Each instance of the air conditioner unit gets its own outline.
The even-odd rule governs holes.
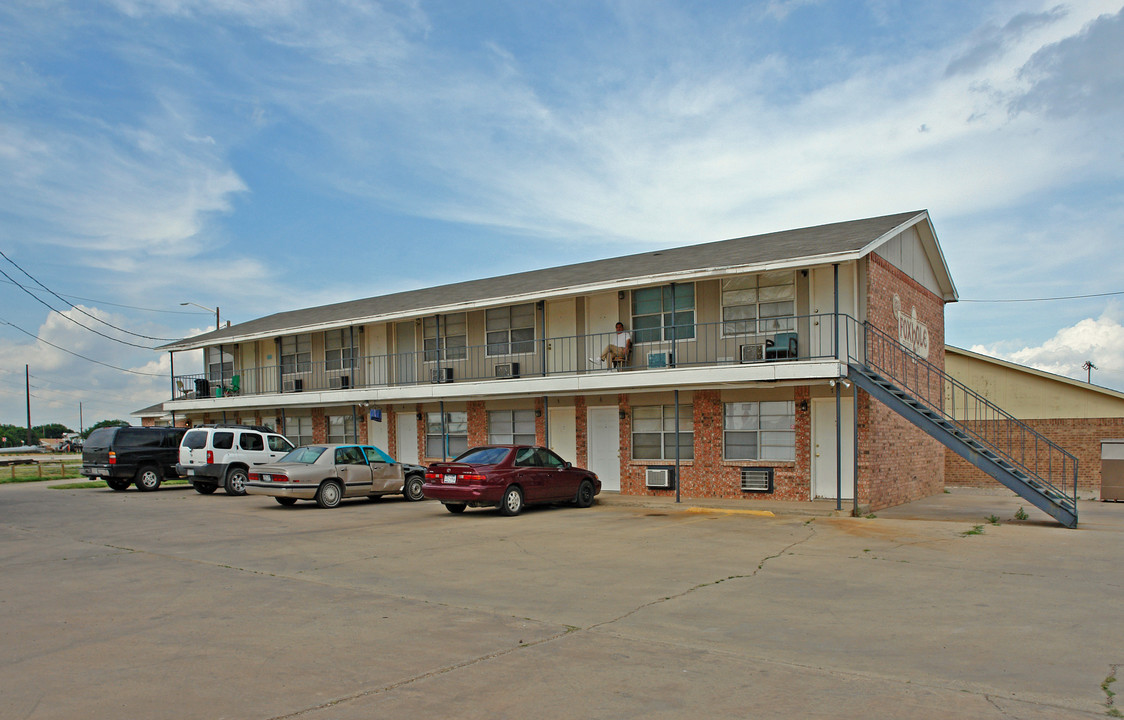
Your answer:
[[[648,358],[647,367],[652,368],[673,367],[674,355],[670,352],[650,352],[647,357]]]
[[[520,375],[520,366],[518,362],[513,362],[511,363],[503,363],[495,365],[495,377],[500,378],[518,378]]]
[[[431,369],[431,383],[447,383],[453,381],[453,369],[449,367],[441,367]]]
[[[741,363],[747,363],[760,362],[765,359],[765,344],[746,344],[740,346],[739,353]]]
[[[645,473],[646,486],[650,488],[669,489],[673,487],[674,473],[674,468],[668,467],[647,467]]]
[[[350,377],[347,375],[339,375],[341,376],[329,377],[329,389],[349,389],[350,385]]]
[[[284,380],[282,384],[282,392],[303,392],[303,379],[291,379],[289,380]]]
[[[769,493],[773,492],[774,487],[773,480],[773,468],[742,467],[740,470],[741,474],[741,490],[744,492],[758,492]]]

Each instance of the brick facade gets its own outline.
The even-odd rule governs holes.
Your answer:
[[[944,486],[944,446],[866,393],[860,393],[857,423],[858,441],[858,501],[873,510],[905,503],[941,492]],[[870,254],[867,266],[867,316],[870,323],[894,338],[898,338],[898,320],[893,303],[897,295],[902,313],[911,314],[916,310],[917,319],[929,329],[929,362],[943,370],[944,364],[944,302],[934,294],[877,254]],[[917,384],[920,392],[938,400],[942,391],[939,380]]]
[[[1101,486],[1101,440],[1108,439],[1124,438],[1124,418],[1058,418],[1039,420],[1023,420],[1027,425],[1075,456],[1078,462],[1078,490],[1082,495],[1099,494]],[[999,483],[948,449],[945,454],[945,483],[950,486],[973,487],[1000,487]],[[976,427],[977,431],[987,431],[982,427]]]
[[[575,400],[576,455],[575,464],[580,467],[588,467],[588,409],[584,396],[578,396]]]

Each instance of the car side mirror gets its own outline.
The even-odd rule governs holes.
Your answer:
[[[571,463],[567,461],[567,462],[564,463],[563,468],[567,470],[573,468],[572,463]]]

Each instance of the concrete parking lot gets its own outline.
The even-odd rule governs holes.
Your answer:
[[[1029,520],[1011,522],[1021,504],[1015,497],[948,494],[865,518],[831,517],[778,504],[776,518],[731,511],[746,505],[643,502],[610,496],[590,509],[534,508],[513,519],[478,510],[454,517],[436,503],[348,501],[338,509],[282,508],[264,497],[199,496],[188,488],[167,487],[153,493],[47,489],[51,482],[0,487],[0,718],[299,718],[311,720],[374,718],[1102,718],[1117,713],[1113,685],[1123,661],[1124,505],[1083,502],[1080,528],[1067,531],[1028,506]]]

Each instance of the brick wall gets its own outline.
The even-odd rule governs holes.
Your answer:
[[[399,459],[397,432],[397,414],[392,408],[387,408],[384,413],[384,420],[387,424],[387,452],[391,457]]]
[[[327,417],[324,408],[314,408],[311,410],[312,430],[312,436],[313,442],[322,443],[327,442],[328,431],[327,424]]]
[[[944,446],[866,393],[860,393],[858,427],[858,501],[875,510],[904,503],[941,492],[944,485]],[[867,269],[867,317],[872,324],[895,339],[898,335],[898,321],[894,306],[894,295],[898,296],[902,313],[911,314],[915,308],[918,318],[929,330],[929,362],[943,370],[944,365],[944,301],[877,254],[870,254]],[[917,382],[915,391],[939,399],[941,390],[939,380]]]
[[[1044,420],[1025,420],[1026,424],[1078,458],[1078,492],[1084,494],[1099,494],[1101,485],[1101,440],[1106,439],[1124,438],[1124,418],[1060,418]],[[950,450],[945,451],[945,484],[952,486],[985,487],[1000,487],[999,483]],[[975,432],[987,433],[989,428],[985,427],[988,423],[968,423]]]
[[[468,437],[467,441],[469,448],[488,444],[488,420],[485,402],[481,401],[469,401],[467,405]]]
[[[809,406],[800,404],[810,398],[810,389],[804,385],[793,389],[795,404],[795,461],[757,460],[724,460],[724,403],[720,390],[696,390],[692,394],[694,437],[694,460],[681,460],[679,483],[681,497],[780,500],[810,500],[810,453],[811,419]],[[621,494],[660,496],[675,496],[675,490],[652,489],[645,486],[646,467],[674,465],[674,460],[633,460],[631,441],[631,399],[627,396],[620,396],[620,409],[626,416],[621,421]],[[774,469],[774,493],[748,493],[741,490],[741,467],[769,467]]]
[[[535,400],[535,428],[536,444],[540,446],[546,446],[546,419],[545,404],[542,397],[537,397]]]
[[[588,468],[588,443],[587,439],[588,427],[588,415],[586,402],[584,396],[578,396],[575,400],[575,421],[576,443],[576,455],[575,464],[579,467]]]

